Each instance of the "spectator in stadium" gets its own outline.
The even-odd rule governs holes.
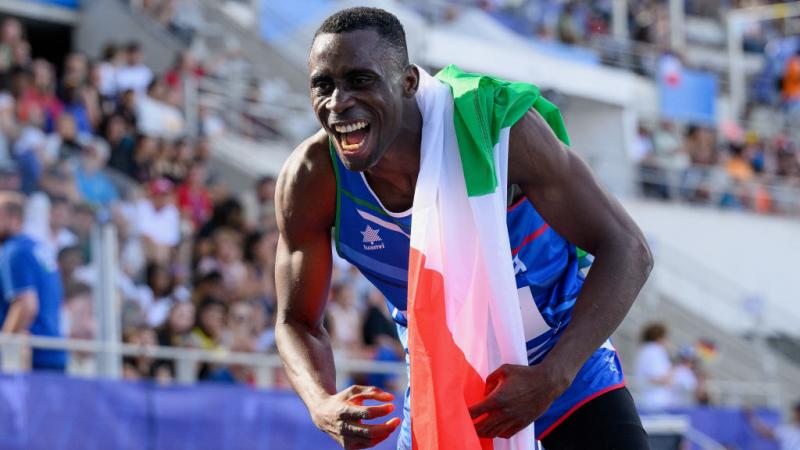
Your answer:
[[[160,346],[189,347],[192,345],[192,331],[195,319],[195,307],[193,303],[189,301],[175,302],[169,312],[167,319],[158,331],[158,341]]]
[[[73,101],[70,97],[72,92],[76,92],[88,81],[88,59],[85,54],[78,52],[72,52],[67,55],[64,61],[63,72],[59,86],[59,97],[66,103]]]
[[[68,286],[74,283],[73,275],[77,269],[85,264],[84,254],[80,247],[76,246],[71,246],[62,249],[58,254],[57,258],[57,262],[60,272],[63,286]]]
[[[780,450],[800,450],[800,402],[797,402],[792,409],[792,415],[787,423],[773,427],[765,423],[755,416],[750,409],[745,409],[745,414],[750,424],[757,433],[765,438],[773,441],[777,443]]]
[[[270,230],[275,228],[276,224],[276,220],[274,204],[275,182],[274,177],[266,175],[259,178],[256,182],[253,190],[244,191],[241,201],[245,209],[245,217],[248,224],[260,230]]]
[[[103,137],[108,143],[111,149],[111,154],[108,163],[109,167],[123,174],[135,173],[134,147],[136,143],[126,124],[124,118],[118,114],[112,114],[105,119],[103,126]]]
[[[97,324],[95,319],[93,307],[92,290],[88,285],[81,283],[72,283],[65,286],[65,296],[63,310],[63,320],[65,336],[71,339],[95,339],[97,331]],[[67,371],[71,376],[94,376],[96,372],[96,359],[92,353],[72,351],[69,356]]]
[[[147,325],[153,327],[158,327],[164,323],[167,318],[173,302],[171,297],[174,290],[173,279],[171,274],[169,268],[162,264],[152,262],[147,265],[145,272],[145,285],[139,287],[139,297],[140,307],[145,315]]]
[[[212,240],[213,247],[212,254],[201,259],[198,264],[198,271],[202,273],[219,272],[222,276],[225,289],[227,294],[223,300],[234,301],[243,299],[252,290],[250,276],[247,265],[244,263],[242,251],[242,235],[232,228],[220,228],[213,233]]]
[[[46,142],[44,164],[53,164],[59,160],[68,158],[72,156],[77,156],[81,154],[83,147],[74,116],[70,113],[61,113],[57,119],[54,132],[49,135]]]
[[[177,189],[177,203],[183,217],[192,223],[194,230],[198,230],[211,216],[213,210],[213,206],[209,192],[206,187],[207,175],[207,170],[204,162],[199,160],[194,160],[189,164],[186,179]]]
[[[180,220],[180,215],[174,203],[173,184],[168,179],[161,178],[149,182],[147,186],[148,197],[140,200],[136,203],[136,227],[144,242],[146,255],[150,261],[168,262],[172,251],[180,242],[181,237]]]
[[[123,50],[113,43],[108,43],[103,49],[101,58],[97,65],[97,70],[99,77],[99,92],[104,103],[108,102],[109,104],[114,105],[119,91],[117,84],[117,71],[123,66],[125,57]],[[103,108],[104,113],[109,114],[112,110],[110,111]]]
[[[640,395],[638,399],[638,406],[643,409],[656,411],[665,409],[672,405],[672,392],[671,388],[673,369],[667,348],[667,327],[661,323],[651,323],[643,329],[641,339],[641,346],[638,351],[635,364],[635,375],[640,385]]]
[[[102,138],[93,138],[84,148],[78,163],[75,168],[74,174],[77,187],[83,201],[92,205],[106,207],[117,201],[120,197],[118,192],[110,177],[106,174],[104,169],[109,157],[109,146]]]
[[[139,131],[150,136],[171,139],[177,139],[184,131],[184,121],[180,110],[167,102],[168,91],[166,86],[161,80],[156,78],[151,81],[147,87],[146,93],[137,97],[136,106],[136,124]]]
[[[581,32],[574,13],[576,5],[572,1],[568,1],[565,5],[559,18],[557,28],[558,40],[566,44],[577,44],[581,39]]]
[[[24,41],[24,30],[20,22],[16,18],[10,17],[5,19],[0,27],[0,75],[9,72],[13,65],[13,55],[15,46]]]
[[[49,252],[33,240],[21,233],[25,198],[16,192],[2,192],[0,196],[0,240],[2,244],[0,251],[0,288],[0,313],[1,333],[28,334],[53,337],[62,337],[61,324],[61,307],[63,299],[63,291],[54,253]],[[67,358],[65,351],[33,349],[31,365],[35,369],[62,371],[66,368]]]
[[[696,405],[702,398],[706,403],[708,395],[705,389],[704,377],[699,371],[697,356],[695,349],[691,347],[687,346],[680,349],[678,353],[678,359],[674,365],[672,379],[672,396],[671,407],[690,407]]]
[[[137,122],[136,119],[136,93],[132,89],[122,90],[121,92],[119,101],[116,106],[115,113],[121,115],[130,129],[132,130],[136,129]]]
[[[253,285],[253,290],[250,294],[251,298],[261,303],[262,307],[269,313],[274,312],[275,304],[275,285],[274,272],[275,256],[277,244],[277,232],[266,233],[257,231],[249,235],[245,241],[244,252],[244,257],[248,264],[251,278]]]
[[[72,206],[67,197],[58,195],[50,196],[41,192],[37,192],[29,197],[26,206],[24,230],[25,234],[43,245],[51,251],[57,253],[63,249],[77,244],[77,236],[68,228],[72,223]]]
[[[786,63],[782,81],[782,97],[788,108],[790,110],[797,108],[800,103],[800,47],[797,51],[793,56],[792,55]]]
[[[116,75],[116,87],[119,92],[123,92],[129,89],[138,94],[143,95],[154,78],[152,70],[143,63],[144,56],[139,42],[130,42],[126,49],[126,64],[118,68]]]
[[[24,113],[30,108],[35,107],[44,113],[43,129],[47,132],[54,130],[56,121],[63,110],[63,105],[55,94],[55,76],[53,66],[48,62],[42,59],[35,59],[31,65],[32,75],[31,83],[22,95],[20,102],[21,116],[28,116]]]
[[[327,317],[330,324],[332,347],[350,356],[358,356],[363,355],[362,328],[362,315],[357,305],[355,294],[351,285],[342,283],[336,283],[331,286],[330,295],[330,301],[327,308]]]

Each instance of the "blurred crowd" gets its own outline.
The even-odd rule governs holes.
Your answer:
[[[701,343],[695,346],[687,346],[680,348],[676,354],[671,356],[668,329],[664,324],[655,322],[647,325],[643,328],[640,340],[640,345],[635,361],[634,374],[637,384],[637,405],[642,409],[649,412],[692,407],[698,405],[707,405],[711,402],[706,384],[706,375],[702,366],[702,354],[711,352],[702,350],[712,348],[707,344]]]
[[[256,180],[250,190],[233,193],[211,164],[211,138],[226,131],[221,121],[203,111],[195,134],[186,125],[183,83],[188,79],[202,79],[208,71],[187,52],[182,53],[168,72],[156,75],[144,62],[139,44],[108,45],[101,58],[95,61],[80,53],[67,54],[59,71],[50,60],[32,59],[23,28],[16,19],[7,19],[0,26],[0,189],[18,191],[26,194],[23,233],[40,243],[56,259],[64,291],[61,325],[64,336],[84,340],[98,337],[93,295],[99,279],[92,236],[97,224],[112,222],[117,230],[119,263],[115,282],[121,310],[121,326],[124,342],[136,345],[161,345],[203,349],[215,352],[274,352],[276,222],[273,203],[275,180],[266,175]],[[352,356],[398,361],[403,354],[382,297],[342,261],[338,261],[332,284],[328,323],[334,346]],[[125,358],[122,373],[128,379],[153,378],[165,382],[175,378],[174,364],[147,357]],[[206,365],[199,368],[199,379],[252,383],[256,374],[246,368]],[[93,356],[74,352],[69,359],[67,373],[93,375],[97,369]],[[384,377],[373,381],[385,384],[392,381]]]
[[[751,210],[760,213],[795,215],[800,214],[800,200],[796,197],[800,184],[800,152],[797,140],[788,135],[765,137],[753,131],[746,131],[734,124],[725,124],[718,129],[695,125],[682,126],[667,119],[639,125],[636,143],[632,147],[632,159],[638,163],[640,187],[643,194],[651,198],[668,199],[715,205],[720,207]]]

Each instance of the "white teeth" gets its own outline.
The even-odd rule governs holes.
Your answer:
[[[355,123],[342,126],[343,125],[338,125],[334,127],[337,132],[342,133],[347,133],[355,131],[367,127],[368,123],[364,121],[360,121]]]

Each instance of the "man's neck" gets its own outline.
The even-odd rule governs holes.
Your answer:
[[[415,98],[407,99],[404,114],[402,120],[402,127],[396,138],[376,166],[366,171],[367,175],[372,182],[391,184],[400,189],[413,192],[420,166],[420,152],[422,128],[422,116]]]

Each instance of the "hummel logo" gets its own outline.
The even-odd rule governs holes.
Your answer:
[[[373,229],[368,224],[364,231],[360,231],[363,237],[364,249],[367,250],[377,250],[385,248],[382,239],[379,235],[380,229]]]

